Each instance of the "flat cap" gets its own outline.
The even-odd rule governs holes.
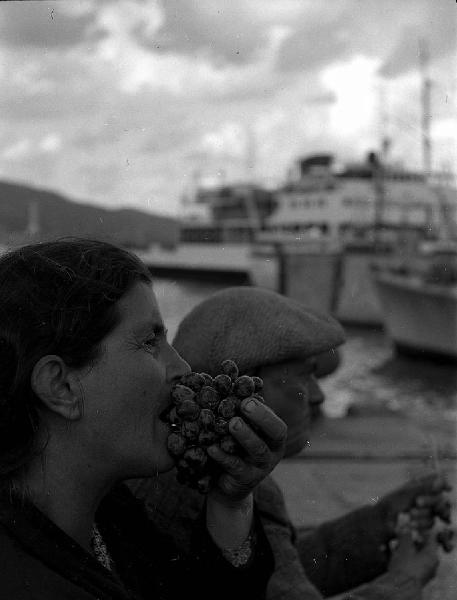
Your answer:
[[[340,345],[345,339],[343,329],[339,323],[330,316],[318,312],[297,301],[272,291],[258,287],[247,286],[226,288],[209,296],[190,311],[182,320],[173,341],[173,346],[190,365],[194,371],[207,372],[213,376],[219,373],[221,361],[232,358],[237,364],[242,374],[254,368],[298,358],[304,358],[323,353]]]

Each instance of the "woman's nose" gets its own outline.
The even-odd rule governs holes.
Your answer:
[[[324,402],[325,398],[324,394],[317,381],[315,377],[311,375],[309,383],[309,403],[314,406],[322,404]]]
[[[191,368],[189,364],[184,360],[174,348],[170,344],[169,348],[170,350],[170,358],[167,369],[167,379],[170,381],[174,381],[178,379],[191,372]]]

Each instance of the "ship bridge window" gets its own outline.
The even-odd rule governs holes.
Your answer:
[[[355,197],[343,197],[342,202],[343,206],[352,207],[362,208],[368,205],[367,198]]]

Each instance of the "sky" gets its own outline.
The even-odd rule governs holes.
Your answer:
[[[390,139],[388,159],[415,170],[423,166],[421,127],[421,89],[424,73],[431,81],[430,125],[433,169],[456,170],[457,156],[457,49],[457,3],[451,0],[62,0],[52,2],[40,1],[0,2],[0,179],[41,187],[62,193],[73,199],[114,209],[126,207],[175,216],[182,215],[184,197],[190,197],[197,186],[247,181],[274,188],[284,182],[298,157],[318,152],[333,153],[339,162],[363,160],[369,150],[380,150],[383,138]]]

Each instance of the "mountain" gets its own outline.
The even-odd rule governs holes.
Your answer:
[[[78,235],[101,238],[129,247],[143,249],[154,243],[170,246],[176,245],[179,238],[179,226],[177,220],[170,217],[156,215],[132,209],[107,210],[97,206],[72,201],[59,194],[46,190],[0,180],[0,241],[6,244],[19,243],[34,239],[46,239],[63,236]]]

